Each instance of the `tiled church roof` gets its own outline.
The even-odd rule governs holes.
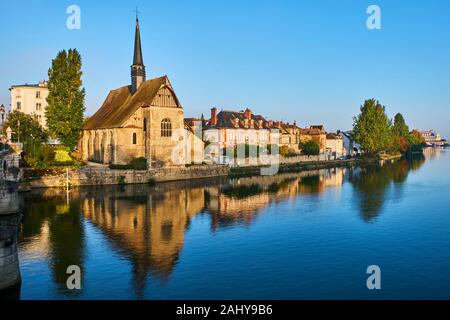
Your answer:
[[[124,122],[130,118],[141,106],[150,106],[152,102],[159,90],[164,84],[169,83],[167,76],[161,77],[146,81],[141,85],[136,93],[131,94],[131,86],[125,86],[111,91],[101,107],[87,122],[82,129],[89,130],[111,128],[117,128],[122,126]]]

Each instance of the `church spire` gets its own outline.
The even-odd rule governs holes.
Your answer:
[[[142,83],[146,81],[146,74],[145,67],[143,62],[143,58],[141,44],[140,32],[138,14],[136,9],[136,23],[135,36],[134,53],[133,64],[131,67],[132,89],[133,93],[137,91]]]
[[[140,35],[139,22],[138,16],[136,13],[136,26],[135,35],[134,54],[133,65],[139,65],[143,66],[144,65],[143,62],[142,52]]]

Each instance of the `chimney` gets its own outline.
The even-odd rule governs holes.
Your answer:
[[[213,107],[211,110],[211,118],[210,122],[212,126],[218,125],[217,124],[217,108]]]
[[[244,113],[246,119],[251,120],[252,113],[250,109],[248,108],[247,107]]]

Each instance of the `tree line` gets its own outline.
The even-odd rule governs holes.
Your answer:
[[[384,152],[395,154],[421,150],[425,141],[419,132],[415,130],[411,131],[401,113],[397,113],[393,120],[388,117],[385,106],[381,105],[376,99],[365,100],[360,109],[360,114],[354,118],[354,123],[353,128],[355,135],[355,140],[360,144],[363,151],[369,154],[374,155]]]
[[[82,61],[80,53],[75,49],[61,50],[53,61],[48,72],[48,86],[49,92],[45,114],[48,129],[44,129],[34,117],[16,110],[9,113],[3,127],[4,135],[8,127],[13,131],[12,142],[21,142],[25,151],[30,159],[35,162],[45,162],[56,153],[44,144],[51,138],[59,140],[67,151],[70,152],[74,150],[79,140],[84,119],[85,103],[85,90],[82,86]]]

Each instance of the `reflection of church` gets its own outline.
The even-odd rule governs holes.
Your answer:
[[[163,280],[168,278],[172,272],[184,243],[184,236],[192,217],[201,212],[204,206],[204,193],[202,188],[185,189],[179,190],[169,189],[165,190],[163,186],[158,188],[158,192],[151,192],[144,186],[131,186],[123,191],[116,189],[96,190],[96,192],[83,192],[81,208],[85,217],[95,226],[101,230],[118,250],[129,258],[133,265],[135,287],[138,293],[143,293],[145,281],[148,275],[153,275]]]

